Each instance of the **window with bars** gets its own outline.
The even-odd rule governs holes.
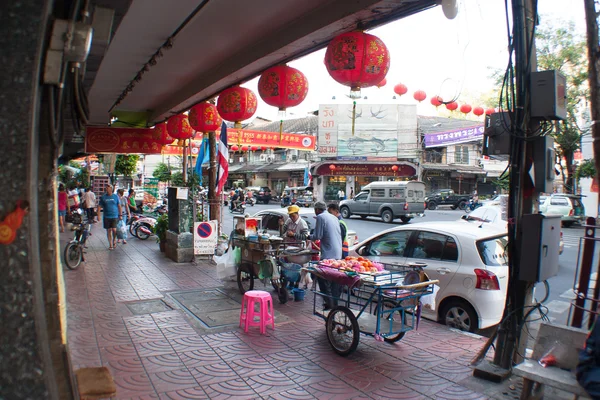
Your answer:
[[[454,162],[458,164],[469,164],[469,147],[467,146],[455,146]]]
[[[428,163],[441,164],[443,161],[443,149],[430,149],[425,151],[424,155],[425,159],[425,162]]]

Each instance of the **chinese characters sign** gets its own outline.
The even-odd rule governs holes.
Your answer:
[[[425,147],[428,148],[468,142],[479,140],[483,138],[484,130],[484,126],[477,126],[475,127],[465,128],[452,131],[437,133],[425,134]]]
[[[107,127],[86,127],[85,150],[86,153],[102,153],[125,154],[160,154],[162,145],[160,141],[153,135],[153,130],[145,128],[129,128]]]
[[[411,177],[416,175],[416,170],[412,166],[399,163],[393,164],[344,164],[336,163],[334,171],[330,169],[328,164],[321,165],[317,168],[316,175],[329,176],[362,176],[401,177]],[[398,169],[397,171],[392,170],[393,165],[397,165]]]
[[[270,132],[241,129],[228,129],[227,134],[228,145],[241,145],[273,147],[295,149],[307,151],[313,151],[315,148],[315,137],[308,135],[294,134],[283,132],[281,135],[277,132]]]

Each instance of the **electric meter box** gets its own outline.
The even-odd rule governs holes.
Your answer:
[[[522,237],[520,249],[520,264],[519,279],[528,282],[542,282],[558,274],[559,262],[559,252],[561,225],[561,215],[525,214],[522,218]]]
[[[511,120],[508,112],[500,112],[485,116],[485,123],[482,154],[494,158],[506,159],[510,155],[511,137],[510,133],[511,125]]]
[[[537,118],[547,120],[565,120],[567,111],[566,108],[566,77],[555,70],[543,71],[532,72],[530,88],[531,92],[531,100],[530,109],[532,118]]]

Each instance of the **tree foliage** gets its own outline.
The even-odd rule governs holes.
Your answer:
[[[137,163],[139,160],[139,155],[117,155],[115,166],[115,174],[130,177],[136,173],[137,169]]]
[[[171,184],[176,187],[188,187],[193,189],[197,189],[199,185],[199,176],[195,172],[191,172],[187,177],[187,182],[184,184],[182,172],[176,172],[172,174],[171,179]]]
[[[562,22],[553,22],[537,29],[536,36],[538,70],[556,70],[567,77],[567,118],[555,125],[553,136],[558,146],[558,154],[561,160],[565,160],[567,167],[563,178],[566,191],[572,193],[573,189],[574,170],[572,166],[574,161],[574,153],[581,148],[581,136],[587,133],[578,124],[582,117],[582,110],[589,96],[587,82],[588,75],[585,39],[575,33],[575,25],[572,21],[566,24]],[[540,101],[538,98],[532,101]]]
[[[171,181],[172,177],[172,175],[171,170],[167,164],[163,163],[159,163],[156,168],[153,172],[153,177],[158,179],[161,182],[167,182]]]
[[[502,190],[507,191],[509,190],[510,185],[509,172],[507,171],[502,174],[499,178],[494,181],[493,180],[493,185]]]
[[[586,159],[579,165],[575,173],[577,181],[583,178],[594,178],[596,175],[595,161],[592,159]]]

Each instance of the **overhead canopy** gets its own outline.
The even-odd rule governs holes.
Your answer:
[[[161,121],[173,114],[189,109],[195,103],[213,97],[227,87],[253,78],[272,65],[289,61],[324,47],[335,35],[361,27],[368,29],[411,15],[436,5],[435,0],[258,0],[249,1],[229,0],[178,0],[174,2],[159,0],[95,0],[93,4],[116,9],[115,32],[103,58],[95,56],[92,65],[86,72],[86,83],[89,88],[90,124],[109,124],[111,109],[148,112],[148,122]],[[148,65],[140,80],[135,83],[135,76]],[[126,88],[133,82],[135,87],[126,94]],[[161,55],[151,60],[158,51]],[[99,53],[92,47],[92,54]],[[125,95],[117,106],[117,100]]]

